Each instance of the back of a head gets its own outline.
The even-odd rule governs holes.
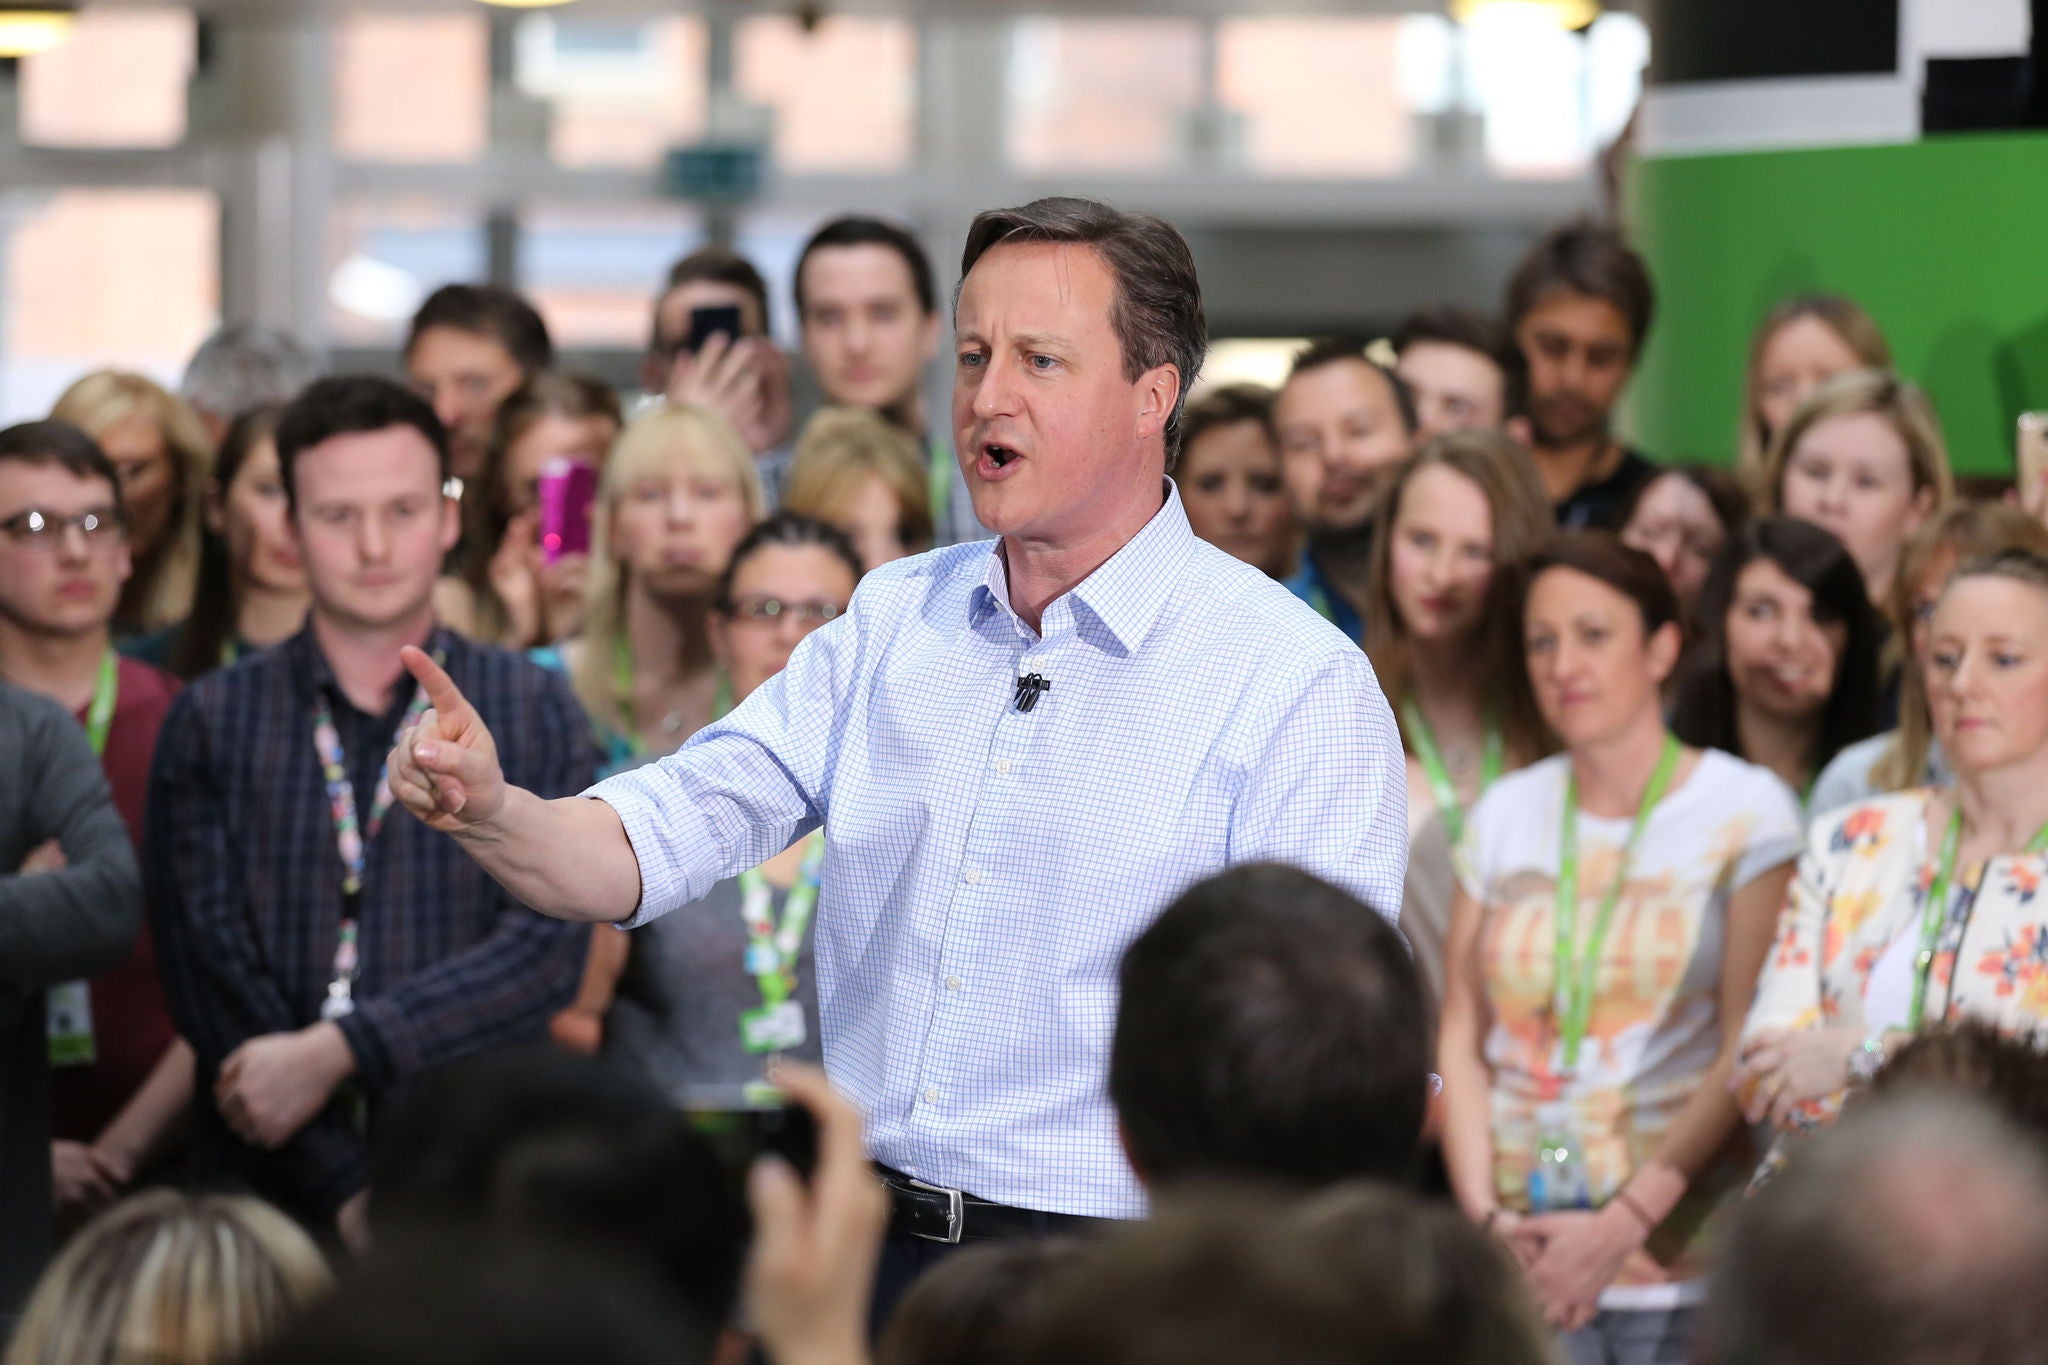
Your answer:
[[[748,1218],[738,1192],[713,1152],[674,1105],[643,1076],[608,1063],[546,1051],[521,1051],[481,1059],[437,1075],[380,1129],[372,1186],[372,1219],[379,1236],[458,1227],[492,1227],[568,1243],[641,1266],[693,1317],[715,1327],[726,1320],[735,1298]]]
[[[562,1365],[695,1365],[709,1359],[708,1333],[650,1291],[637,1267],[587,1259],[569,1249],[516,1238],[445,1237],[381,1247],[343,1281],[335,1294],[252,1359],[249,1365]]]
[[[1120,1002],[1108,1082],[1135,1166],[1149,1183],[1234,1174],[1311,1188],[1356,1177],[1407,1178],[1415,1159],[1427,1100],[1431,1033],[1413,961],[1397,930],[1353,896],[1295,867],[1252,863],[1229,870],[1189,888],[1125,953]]]
[[[2039,1042],[2004,1034],[1986,1021],[1960,1020],[1918,1034],[1886,1062],[1870,1090],[1852,1099],[1852,1107],[1920,1094],[1932,1098],[1972,1096],[1989,1106],[2048,1152],[2048,1051]]]
[[[1013,1360],[1021,1331],[1037,1316],[1053,1279],[1091,1252],[1088,1244],[1075,1240],[1050,1239],[988,1245],[966,1249],[920,1277],[895,1310],[876,1348],[876,1365],[1004,1365]]]
[[[2048,1171],[2037,1145],[1980,1105],[1952,1095],[1910,1095],[1865,1106],[1797,1151],[1784,1173],[1740,1208],[1712,1292],[1703,1359],[1711,1365],[2038,1365],[2048,1357],[2048,1220]]]
[[[1349,1192],[1292,1209],[1270,1190],[1217,1188],[1162,1202],[1153,1220],[1124,1231],[1053,1276],[1040,1309],[1024,1327],[1017,1359],[1035,1365],[1232,1365],[1276,1360],[1303,1365],[1538,1365],[1547,1360],[1545,1340],[1511,1269],[1477,1229],[1461,1224],[1457,1213],[1399,1190]]]
[[[6,1365],[206,1365],[240,1359],[310,1308],[330,1287],[327,1266],[308,1236],[282,1213],[252,1198],[155,1190],[136,1195],[100,1215],[69,1242],[38,1282],[4,1358]]]
[[[286,403],[320,374],[320,360],[311,349],[287,331],[259,324],[242,323],[223,326],[205,340],[191,358],[180,384],[180,393],[195,410],[224,422],[261,405]]]

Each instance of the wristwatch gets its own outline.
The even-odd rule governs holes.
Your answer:
[[[1848,1058],[1847,1069],[1849,1082],[1853,1085],[1862,1086],[1867,1085],[1874,1079],[1886,1060],[1883,1031],[1877,1031],[1866,1036]]]

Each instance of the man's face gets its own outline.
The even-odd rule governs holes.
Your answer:
[[[381,629],[403,624],[428,605],[445,553],[454,546],[459,528],[455,501],[443,496],[437,456],[430,442],[411,426],[397,425],[373,432],[340,434],[300,453],[294,467],[297,506],[293,520],[316,609],[340,623],[366,629]]]
[[[525,374],[511,352],[493,337],[450,327],[431,327],[421,333],[406,356],[407,375],[414,389],[431,404],[451,436],[453,473],[465,479],[473,479],[480,473],[499,405],[524,382]]]
[[[78,475],[58,464],[35,464],[13,459],[0,461],[0,588],[0,617],[19,630],[45,636],[74,636],[103,629],[111,619],[130,569],[130,555],[115,509],[115,491],[105,479]],[[90,512],[102,517],[101,528],[91,535],[69,521]],[[36,510],[55,529],[32,535],[24,514]]]
[[[1530,419],[1536,443],[1541,446],[1564,447],[1606,438],[1612,411],[1634,365],[1634,339],[1625,315],[1607,300],[1560,287],[1543,296],[1524,316],[1516,330],[1516,340],[1528,358]]]
[[[1413,440],[1403,423],[1398,399],[1387,377],[1365,360],[1342,359],[1319,365],[1290,378],[1275,401],[1274,416],[1283,458],[1283,473],[1297,518],[1312,531],[1353,530],[1368,521],[1385,478],[1410,452]]]
[[[816,249],[802,265],[803,312],[800,320],[803,349],[830,403],[880,409],[900,408],[915,399],[921,370],[936,354],[939,319],[922,311],[910,266],[896,250],[876,243]]]
[[[1418,421],[1417,444],[1438,436],[1466,430],[1499,430],[1506,419],[1506,378],[1494,360],[1482,352],[1449,342],[1416,340],[1400,353],[1395,369],[1414,394]]]
[[[739,286],[708,280],[693,280],[672,288],[662,295],[655,309],[655,344],[643,367],[642,383],[646,393],[659,394],[666,391],[677,353],[690,337],[692,312],[698,308],[734,307],[739,310],[741,335],[747,337],[766,336],[767,324],[755,295]]]
[[[956,453],[981,523],[1004,537],[1056,545],[1076,544],[1127,522],[1141,502],[1157,510],[1164,461],[1142,459],[1139,447],[1162,432],[1179,387],[1172,367],[1151,369],[1134,382],[1124,377],[1121,347],[1109,321],[1117,290],[1111,270],[1090,246],[1034,243],[996,246],[979,259],[963,283],[957,307],[953,420]]]

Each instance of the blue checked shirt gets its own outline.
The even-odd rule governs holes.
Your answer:
[[[317,1021],[334,970],[344,874],[311,721],[316,698],[330,703],[363,819],[413,688],[401,687],[382,716],[364,715],[342,695],[309,629],[191,685],[176,699],[159,733],[148,802],[145,868],[149,911],[172,1018],[199,1058],[194,1154],[202,1179],[247,1185],[308,1221],[323,1220],[368,1178],[366,1145],[345,1101],[337,1098],[275,1153],[252,1148],[232,1135],[211,1101],[214,1077],[225,1058],[250,1037],[301,1029]],[[586,928],[539,916],[504,891],[455,842],[394,807],[366,851],[355,1012],[338,1021],[359,1065],[356,1081],[374,1114],[427,1070],[497,1044],[543,1036],[550,1016],[573,998],[589,938]],[[590,782],[594,766],[586,722],[565,680],[511,653],[480,646],[443,629],[430,644],[494,732],[508,778],[543,794],[568,795]]]
[[[873,1157],[926,1181],[1019,1207],[1106,1217],[1140,1217],[1144,1197],[1122,1154],[1105,1086],[1122,951],[1188,884],[1236,863],[1278,859],[1323,875],[1392,917],[1398,912],[1406,860],[1405,767],[1397,731],[1364,654],[1275,581],[1196,538],[1171,486],[1164,508],[1108,562],[1044,611],[1042,639],[1011,611],[1002,556],[989,544],[957,546],[880,567],[865,578],[848,614],[805,639],[783,672],[669,758],[591,789],[618,811],[639,861],[644,898],[629,927],[679,909],[823,823],[829,835],[815,943],[826,1057],[833,1079],[866,1113]],[[1013,708],[1016,678],[1036,671],[1053,684],[1028,714]]]

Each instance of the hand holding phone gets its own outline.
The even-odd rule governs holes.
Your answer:
[[[689,328],[683,348],[691,354],[699,353],[712,337],[722,335],[735,342],[741,335],[741,311],[735,304],[693,308],[690,314]]]

